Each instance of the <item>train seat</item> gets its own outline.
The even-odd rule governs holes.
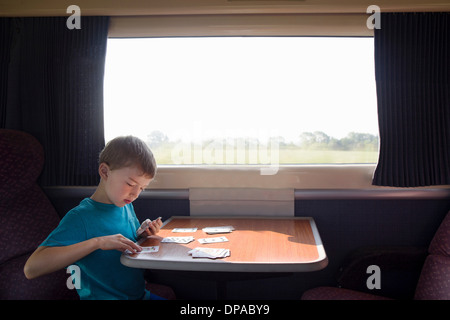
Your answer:
[[[428,253],[423,264],[413,298],[417,300],[450,300],[450,212],[448,212],[434,236],[428,248]],[[302,300],[369,300],[388,299],[386,297],[353,290],[347,288],[327,287],[318,287],[304,291],[302,296]]]
[[[68,289],[66,283],[69,276],[64,269],[30,280],[25,277],[23,269],[28,258],[39,245],[58,224],[60,220],[59,216],[51,203],[38,184],[37,180],[42,170],[44,162],[44,151],[42,145],[32,135],[16,130],[0,129],[0,261],[0,300],[71,300],[78,299],[77,291]],[[154,293],[169,299],[175,299],[173,290],[163,285],[147,284],[148,288],[153,289]]]
[[[77,299],[76,292],[69,290],[66,285],[68,274],[63,270],[31,280],[26,279],[23,268],[28,258],[45,238],[59,224],[59,216],[39,186],[37,180],[42,170],[44,161],[44,151],[41,145],[33,136],[20,131],[4,129],[0,129],[0,175],[1,179],[0,190],[0,230],[0,284],[0,299]]]

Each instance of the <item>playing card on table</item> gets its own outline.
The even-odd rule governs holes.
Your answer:
[[[145,253],[151,253],[158,252],[159,250],[159,246],[151,246],[147,247],[142,247],[142,250],[139,252],[132,252],[129,250],[128,249],[126,250],[125,251],[126,254],[131,254],[138,253],[136,254]]]
[[[164,243],[177,243],[186,244],[195,240],[194,237],[190,236],[185,236],[187,237],[167,237],[163,238],[161,242]]]
[[[229,249],[215,248],[210,248],[198,247],[194,249],[189,251],[188,254],[192,255],[193,258],[210,258],[208,259],[224,258],[230,256],[231,253]]]
[[[208,238],[202,238],[197,240],[202,244],[216,243],[221,242],[226,242],[229,240],[224,236],[220,237]]]
[[[175,228],[171,231],[174,232],[196,232],[197,230],[197,228]]]
[[[225,233],[229,233],[236,229],[233,228],[235,227],[229,226],[220,226],[216,227],[207,227],[202,229],[205,233],[212,234]]]
[[[147,247],[142,247],[142,250],[138,253],[149,253],[158,252],[159,250],[159,246],[151,246]]]

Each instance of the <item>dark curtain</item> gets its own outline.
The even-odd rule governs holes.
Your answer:
[[[375,29],[375,66],[379,124],[380,144],[379,160],[373,179],[373,185],[400,187],[413,187],[450,184],[450,91],[449,81],[450,65],[450,13],[381,13],[381,29]]]
[[[40,179],[41,185],[95,185],[98,181],[98,154],[104,146],[103,103],[103,82],[109,17],[85,17],[81,16],[81,29],[68,29],[66,25],[67,17],[0,18],[0,52],[1,56],[0,67],[0,127],[25,131],[36,137],[45,148],[45,165]]]
[[[12,19],[5,19],[0,18],[0,127],[4,127],[6,120],[6,112],[8,84],[8,79],[11,48],[14,26]]]

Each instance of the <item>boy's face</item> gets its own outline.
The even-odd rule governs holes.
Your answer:
[[[134,201],[148,185],[152,179],[152,177],[142,174],[144,173],[136,167],[125,167],[118,169],[111,170],[106,164],[101,164],[100,169],[102,174],[106,172],[106,175],[102,175],[102,179],[104,180],[105,192],[107,199],[104,199],[106,203],[111,203],[119,207],[122,207]]]

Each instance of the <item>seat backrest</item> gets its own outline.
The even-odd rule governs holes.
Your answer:
[[[424,300],[450,300],[450,213],[449,211],[439,227],[430,244],[429,249],[429,254],[424,263],[415,294],[415,299]]]
[[[57,213],[44,193],[37,183],[37,179],[42,170],[44,161],[44,152],[40,143],[32,136],[26,133],[14,130],[0,129],[0,299],[53,299],[71,298],[75,296],[66,286],[67,275],[64,270],[44,277],[31,280],[26,279],[23,272],[24,265],[28,257],[58,224],[60,219]]]

